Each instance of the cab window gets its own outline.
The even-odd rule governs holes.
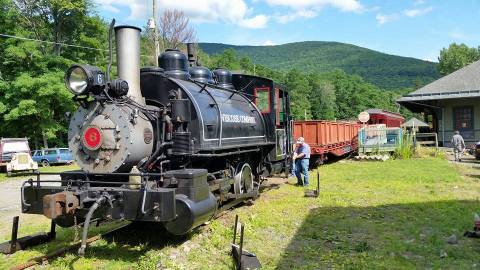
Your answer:
[[[267,86],[263,88],[255,88],[255,103],[258,108],[261,112],[262,113],[269,113],[270,111],[270,90]]]
[[[57,153],[57,151],[55,150],[45,150],[45,155],[56,155]]]

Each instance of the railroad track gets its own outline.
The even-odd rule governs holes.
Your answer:
[[[65,247],[62,247],[47,254],[40,256],[32,258],[25,263],[20,264],[12,267],[11,270],[21,270],[26,269],[33,266],[47,262],[63,255],[68,252],[72,251],[76,251],[81,245],[81,240],[76,242]],[[86,242],[88,245],[103,238],[108,237],[132,225],[129,222],[128,224],[124,224],[116,228],[101,234],[98,234],[87,239]]]

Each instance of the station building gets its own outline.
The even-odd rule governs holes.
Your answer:
[[[459,130],[467,145],[480,141],[480,60],[441,78],[421,88],[398,99],[396,102],[414,112],[423,113],[425,117],[425,121],[429,124],[433,132],[437,132],[439,145],[449,147],[451,146],[451,139],[455,130]]]

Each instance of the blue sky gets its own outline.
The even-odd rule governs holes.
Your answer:
[[[480,33],[478,29],[480,14],[480,0],[435,1],[431,0],[156,0],[159,12],[168,9],[182,10],[189,17],[197,32],[198,42],[215,42],[240,45],[273,45],[310,40],[345,42],[391,54],[418,58],[436,62],[440,50],[453,42],[464,43],[472,47],[480,46]],[[152,0],[96,0],[100,15],[108,20],[115,17],[119,24],[131,24],[143,27],[152,15],[151,8]]]

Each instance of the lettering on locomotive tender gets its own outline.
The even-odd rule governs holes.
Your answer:
[[[237,123],[252,124],[256,124],[256,120],[255,117],[245,115],[223,114],[221,116],[222,122],[229,123]]]

